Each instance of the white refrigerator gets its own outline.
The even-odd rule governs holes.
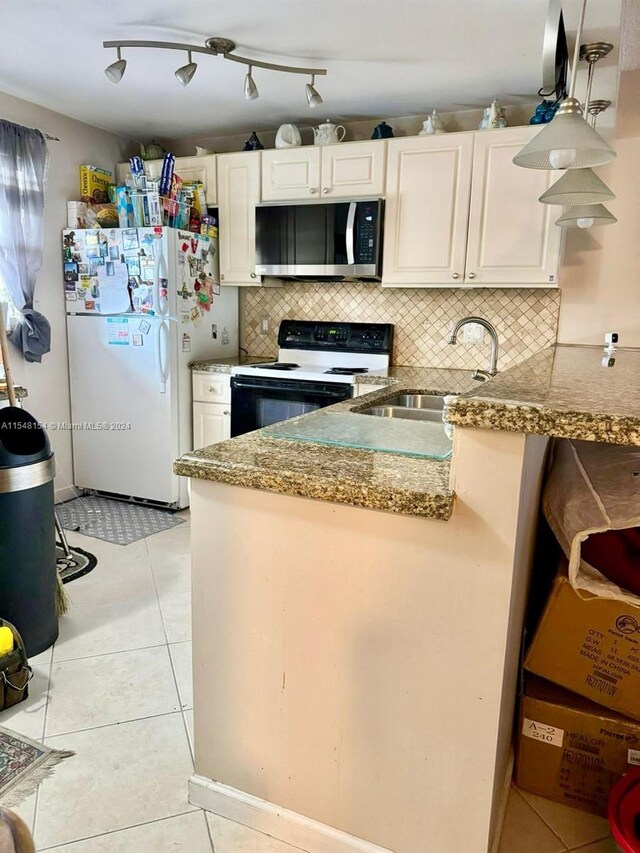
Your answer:
[[[86,230],[68,229],[63,232],[63,260],[70,374],[74,483],[79,488],[181,508],[189,504],[187,481],[172,474],[172,464],[175,458],[192,448],[192,413],[190,361],[230,356],[238,352],[238,288],[220,286],[216,238],[163,227],[143,228]]]

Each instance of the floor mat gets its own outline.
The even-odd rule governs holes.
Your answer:
[[[177,517],[170,511],[89,495],[56,505],[56,512],[63,528],[74,531],[115,544],[126,545],[141,539],[183,523],[184,519]]]
[[[7,807],[18,805],[34,792],[39,784],[52,773],[56,765],[63,759],[72,756],[72,752],[54,750],[13,731],[0,727],[0,805]]]
[[[93,570],[97,563],[97,558],[92,554],[76,546],[68,546],[68,555],[60,544],[56,544],[56,562],[59,576],[63,584],[69,583],[71,581],[87,574]]]

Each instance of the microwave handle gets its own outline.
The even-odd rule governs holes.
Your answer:
[[[352,201],[349,205],[345,234],[346,240],[347,263],[350,265],[355,265],[355,222],[357,203]]]

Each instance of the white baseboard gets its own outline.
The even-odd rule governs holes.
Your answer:
[[[389,850],[259,798],[194,773],[189,780],[189,803],[249,827],[311,853],[394,853]]]
[[[64,502],[70,500],[78,496],[78,490],[73,486],[67,486],[54,490],[54,500],[56,504]]]

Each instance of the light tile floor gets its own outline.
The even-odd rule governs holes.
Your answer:
[[[193,769],[190,610],[189,527],[187,511],[185,524],[125,547],[71,533],[69,540],[97,555],[99,563],[92,573],[66,586],[73,603],[70,613],[61,620],[59,639],[54,648],[35,658],[35,674],[28,701],[0,715],[0,724],[53,746],[76,751],[18,810],[33,829],[38,851],[54,850],[58,853],[257,853],[297,853],[298,849],[218,816],[202,812],[187,802],[187,780]],[[605,821],[513,789],[510,795],[500,853],[615,853]]]

